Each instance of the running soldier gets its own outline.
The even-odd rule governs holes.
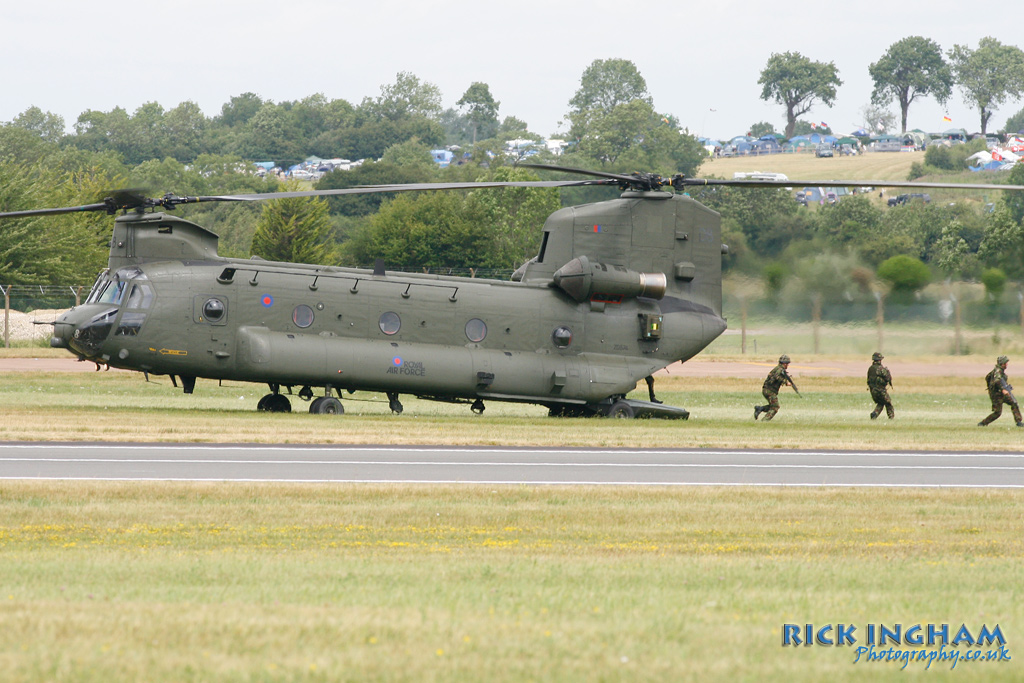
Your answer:
[[[789,385],[796,389],[788,372],[790,361],[789,355],[782,355],[777,366],[770,371],[763,384],[762,394],[768,402],[766,406],[754,405],[754,419],[756,420],[764,412],[764,421],[769,421],[776,415],[779,410],[778,392],[783,385]]]
[[[867,372],[867,386],[876,405],[870,416],[872,420],[876,419],[884,408],[889,419],[894,419],[894,409],[887,390],[892,384],[890,371],[880,363],[884,357],[880,352],[875,352],[872,356],[872,363]]]
[[[996,361],[996,366],[985,378],[988,391],[992,406],[992,413],[979,423],[978,426],[986,426],[1000,417],[1004,403],[1008,403],[1011,407],[1017,427],[1024,427],[1024,422],[1017,402],[1012,392],[1013,387],[1009,384],[1006,370],[1008,363],[1008,356],[999,356]]]

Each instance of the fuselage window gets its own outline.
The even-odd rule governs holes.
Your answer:
[[[116,336],[137,336],[146,317],[146,313],[130,312],[125,312],[122,316],[120,323],[116,332]]]
[[[306,328],[310,327],[314,320],[314,314],[312,308],[305,304],[294,307],[292,319],[295,325],[301,328]]]
[[[393,312],[385,312],[380,317],[379,322],[379,326],[382,332],[387,335],[394,335],[400,330],[401,322],[399,315]]]
[[[203,305],[202,311],[205,319],[211,322],[216,322],[222,319],[226,311],[224,303],[220,299],[214,298],[209,298]]]
[[[573,333],[568,327],[560,326],[553,331],[552,336],[553,343],[560,348],[566,348],[571,344]]]
[[[483,320],[476,318],[474,318],[467,322],[465,329],[465,332],[468,339],[473,342],[481,342],[486,337],[487,331],[487,327]]]

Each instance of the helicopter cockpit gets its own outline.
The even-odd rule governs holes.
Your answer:
[[[127,266],[112,272],[105,270],[100,273],[85,302],[61,316],[55,323],[54,335],[50,342],[52,347],[69,348],[86,358],[95,359],[101,355],[100,347],[110,336],[113,329],[115,336],[136,336],[141,329],[154,298],[153,289],[145,273],[137,266]]]

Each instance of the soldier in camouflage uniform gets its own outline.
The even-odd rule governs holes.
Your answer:
[[[894,419],[894,409],[886,387],[892,385],[890,371],[882,365],[881,360],[885,357],[879,352],[875,352],[872,356],[872,363],[867,372],[867,386],[876,405],[870,416],[872,420],[876,419],[884,408],[889,419]]]
[[[1009,383],[1006,371],[1008,356],[998,356],[995,367],[985,378],[989,395],[992,405],[992,413],[979,423],[978,426],[986,426],[1000,417],[1004,403],[1008,403],[1011,407],[1017,427],[1024,427],[1021,412],[1012,391],[1013,387]]]
[[[763,384],[762,394],[768,402],[766,406],[754,405],[754,419],[756,420],[764,412],[764,421],[769,421],[776,415],[779,410],[778,392],[782,386],[787,384],[793,386],[787,370],[790,362],[788,355],[782,355],[777,366],[770,371]]]

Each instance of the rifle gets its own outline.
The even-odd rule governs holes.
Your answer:
[[[788,373],[789,372],[784,370],[784,376],[794,390],[797,395],[801,398],[803,398],[799,391],[795,383],[792,378]]]
[[[1002,390],[1008,394],[1011,403],[1016,404],[1018,403],[1013,393],[1013,386],[1009,384],[1005,379],[1001,377],[1000,382]]]

